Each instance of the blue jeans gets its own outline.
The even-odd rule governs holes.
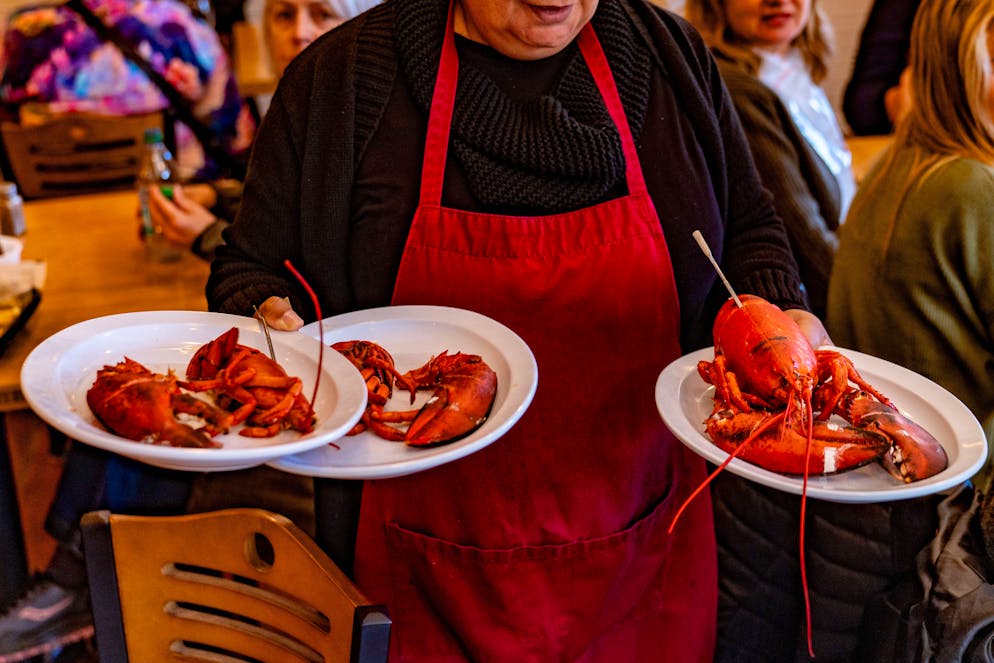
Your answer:
[[[81,542],[79,526],[82,515],[91,510],[108,509],[117,513],[148,514],[175,514],[184,512],[192,483],[197,473],[161,469],[122,457],[79,442],[73,442],[66,457],[59,485],[46,519],[45,530],[58,541],[80,551]]]

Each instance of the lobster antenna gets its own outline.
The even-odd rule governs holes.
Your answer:
[[[707,258],[711,263],[715,270],[738,307],[742,308],[743,305],[729,282],[716,262],[710,249],[706,241],[699,230],[695,230],[692,234],[694,238]]]
[[[300,272],[295,268],[289,259],[284,259],[284,265],[293,275],[303,287],[309,296],[315,309],[318,322],[318,331],[320,342],[319,347],[317,375],[315,379],[314,388],[309,408],[310,414],[313,414],[319,384],[323,366],[324,343],[322,314],[318,297],[310,285]]]

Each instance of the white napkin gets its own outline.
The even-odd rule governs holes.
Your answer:
[[[34,288],[42,291],[46,276],[46,263],[42,261],[26,260],[11,264],[0,264],[0,301],[10,297],[14,297],[30,291]]]

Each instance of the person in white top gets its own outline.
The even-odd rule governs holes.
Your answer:
[[[820,83],[825,79],[832,47],[831,27],[817,0],[687,0],[686,16],[701,32],[714,53],[744,127],[765,186],[772,192],[777,210],[785,224],[813,312],[823,316],[831,267],[838,242],[836,232],[846,213],[855,190],[852,162],[838,119]]]

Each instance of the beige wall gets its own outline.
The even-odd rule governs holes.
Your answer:
[[[871,0],[827,0],[822,2],[830,18],[835,32],[836,44],[836,53],[827,78],[823,84],[830,99],[836,107],[841,122],[841,101],[845,85],[851,72],[860,34],[871,4]]]
[[[33,2],[30,0],[0,0],[0,23],[5,24],[6,22],[6,17],[14,10],[22,6],[34,4],[44,4],[41,2]]]

